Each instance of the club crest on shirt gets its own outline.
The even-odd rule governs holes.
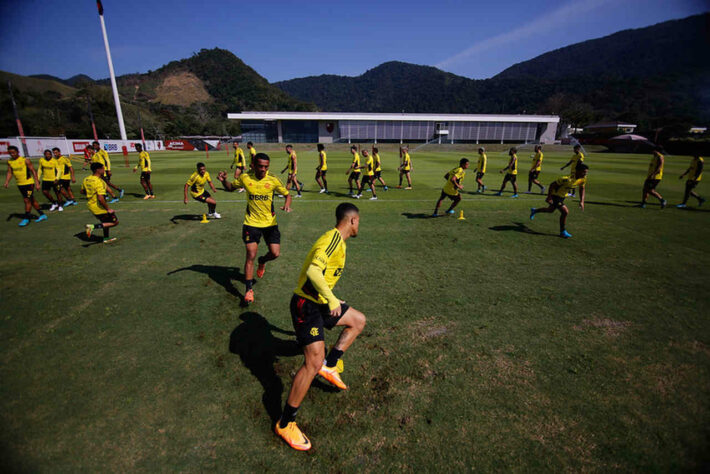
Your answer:
[[[270,188],[270,184],[269,183],[265,183],[264,186],[267,190],[268,189]]]

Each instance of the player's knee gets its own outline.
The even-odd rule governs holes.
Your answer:
[[[270,249],[270,253],[271,253],[273,258],[275,259],[279,257],[280,255],[280,249]]]
[[[306,357],[304,361],[304,366],[308,372],[314,375],[318,373],[321,368],[323,364],[323,360],[324,360],[322,355],[320,356],[311,355]]]
[[[353,309],[354,312],[351,321],[351,327],[359,331],[363,330],[366,324],[366,319],[365,315],[361,312]]]

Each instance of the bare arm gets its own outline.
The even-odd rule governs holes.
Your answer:
[[[37,173],[29,159],[26,159],[26,165],[30,170],[32,174],[35,181],[35,187],[38,191],[40,189],[39,180]]]
[[[110,214],[114,212],[108,205],[105,199],[105,195],[97,194],[97,200],[100,206],[107,210]]]
[[[584,210],[585,196],[585,185],[581,185],[580,188],[580,194],[579,192],[580,198],[579,206],[582,210],[583,211]]]
[[[286,199],[284,204],[285,205],[280,208],[286,212],[291,212],[291,207],[292,197],[290,193],[287,196],[286,194]]]
[[[186,183],[184,186],[184,204],[187,204],[188,200],[188,193],[189,185]]]
[[[9,184],[10,180],[12,176],[12,170],[10,165],[8,162],[7,168],[6,179],[4,185],[5,188],[7,188]]]
[[[70,171],[72,184],[76,182],[75,177],[74,170],[73,166],[70,166]]]
[[[228,192],[232,192],[236,190],[236,189],[226,178],[227,175],[225,171],[221,171],[218,175],[217,178],[222,184],[224,190]]]
[[[570,159],[565,165],[560,168],[560,170],[562,170],[571,164],[573,160]]]
[[[211,188],[214,193],[217,193],[217,191],[212,181],[210,180],[208,180],[208,182]]]

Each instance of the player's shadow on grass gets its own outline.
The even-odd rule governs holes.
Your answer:
[[[615,207],[630,208],[635,207],[635,206],[624,204],[617,203],[613,202],[608,202],[592,201],[586,200],[585,203],[586,204]]]
[[[282,395],[284,391],[284,384],[276,372],[276,365],[280,357],[292,357],[302,355],[302,350],[294,339],[281,339],[272,333],[277,333],[293,337],[294,333],[290,331],[286,331],[271,324],[260,314],[253,312],[246,312],[240,316],[242,323],[233,330],[230,336],[229,348],[230,352],[238,355],[244,365],[260,383],[263,388],[262,402],[270,419],[271,427],[280,418],[282,410]],[[337,389],[318,380],[314,380],[313,386],[329,392],[337,392]]]
[[[526,224],[518,222],[514,222],[513,225],[501,225],[489,227],[489,230],[498,231],[513,231],[518,232],[535,235],[556,236],[556,234],[543,233],[535,231],[529,228]]]
[[[130,196],[137,198],[141,198],[141,199],[145,197],[145,193],[126,192],[125,195]]]
[[[183,271],[192,271],[205,274],[212,280],[220,285],[230,294],[238,298],[242,307],[246,306],[243,296],[233,284],[233,280],[243,283],[245,283],[245,277],[239,268],[235,267],[220,266],[195,264],[190,266],[177,269],[167,273],[168,276]]]
[[[21,220],[25,218],[25,214],[16,213],[12,213],[7,216],[6,221],[9,221],[13,219],[14,218]]]
[[[83,247],[88,247],[94,245],[99,244],[103,242],[103,238],[98,235],[92,235],[91,237],[87,236],[85,231],[83,231],[78,233],[74,234],[74,237],[84,242]]]
[[[415,213],[405,212],[400,215],[402,215],[409,219],[431,219],[441,217],[447,217],[447,214],[440,215],[436,216],[431,215],[433,214],[421,213]]]
[[[179,214],[181,215],[176,215],[174,216],[170,219],[174,224],[178,224],[177,220],[178,221],[182,220],[187,221],[201,221],[202,219],[202,214]]]

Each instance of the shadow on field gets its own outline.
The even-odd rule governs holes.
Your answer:
[[[535,231],[529,228],[526,224],[518,222],[514,222],[513,225],[502,225],[489,227],[489,230],[498,231],[512,231],[536,235],[552,236],[556,236],[556,234],[543,233]]]
[[[170,220],[175,224],[179,224],[178,223],[177,221],[181,220],[190,221],[201,221],[202,219],[202,214],[179,214],[181,215],[177,215],[173,216]]]
[[[260,383],[264,390],[262,397],[262,402],[270,419],[271,427],[280,418],[282,410],[282,394],[285,386],[277,374],[275,366],[280,357],[292,357],[302,355],[302,350],[294,339],[288,340],[275,337],[274,332],[293,337],[295,332],[283,330],[271,324],[260,314],[253,312],[246,312],[240,316],[242,323],[233,330],[230,336],[229,351],[239,356],[244,365]],[[312,385],[325,391],[334,392],[339,390],[315,379]]]
[[[94,245],[99,244],[103,242],[103,238],[98,235],[93,235],[90,237],[87,236],[85,231],[77,233],[73,236],[86,243],[81,246],[88,247]]]
[[[439,216],[433,216],[432,214],[422,213],[412,213],[406,212],[401,214],[402,215],[409,219],[430,219],[442,217],[447,217],[447,214],[437,215]]]
[[[635,206],[617,203],[611,202],[607,202],[591,201],[587,200],[586,199],[585,204],[597,205],[602,206],[608,206],[615,207],[630,208],[635,207]]]
[[[680,211],[697,212],[710,212],[710,209],[706,208],[705,209],[701,209],[696,207],[687,207],[683,208],[675,208]],[[671,206],[674,207],[676,206]]]
[[[235,280],[245,284],[245,278],[240,269],[236,267],[219,266],[195,264],[190,266],[177,269],[167,273],[168,276],[183,271],[192,271],[204,274],[224,288],[228,293],[238,298],[242,307],[246,306],[242,295],[233,284],[231,280]]]
[[[130,196],[137,198],[144,198],[145,194],[143,193],[138,193],[130,192],[132,193],[126,192],[125,195]]]
[[[7,216],[6,221],[9,221],[13,219],[14,218],[18,218],[16,219],[21,220],[25,218],[25,214],[17,213],[12,213]]]

